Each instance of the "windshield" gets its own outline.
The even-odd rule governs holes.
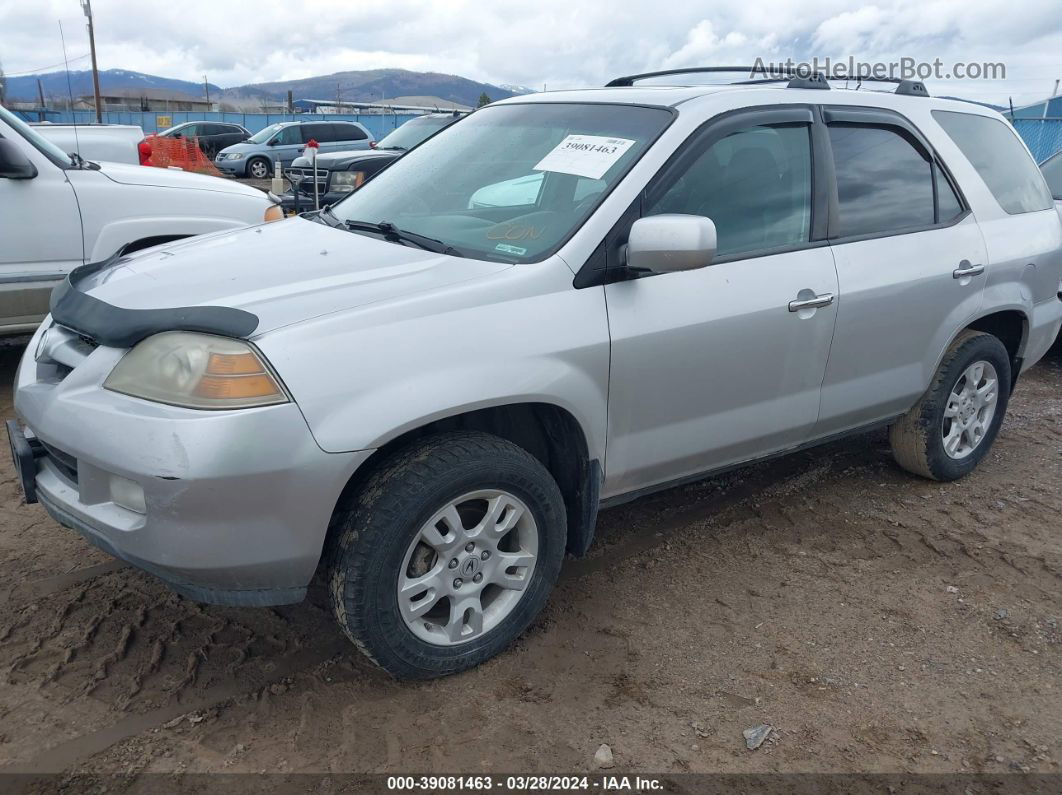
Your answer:
[[[386,136],[377,143],[376,149],[399,149],[406,150],[411,149],[439,130],[457,120],[457,118],[452,116],[444,117],[424,117],[406,122]]]
[[[247,139],[247,143],[261,144],[267,141],[284,126],[278,122],[265,128]]]
[[[33,146],[58,165],[62,167],[70,167],[71,159],[68,153],[64,152],[61,148],[46,138],[25,122],[0,105],[0,118],[24,138]]]
[[[401,230],[436,239],[467,256],[514,262],[541,260],[567,240],[673,118],[667,109],[601,104],[531,103],[487,107],[446,129],[402,157],[332,209],[340,221],[388,222]]]
[[[1041,168],[1053,197],[1057,200],[1062,198],[1062,151],[1042,164]]]
[[[157,134],[160,137],[169,137],[180,131],[189,125],[184,124],[173,126]]]

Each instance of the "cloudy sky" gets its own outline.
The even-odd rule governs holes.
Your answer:
[[[829,56],[888,62],[905,56],[923,60],[1006,63],[1007,81],[970,81],[930,84],[931,91],[986,101],[1026,103],[1049,95],[1062,74],[1062,3],[1058,0],[881,0],[864,6],[853,0],[818,0],[814,4],[747,0],[666,3],[619,0],[157,0],[93,0],[100,68],[123,68],[190,80],[208,79],[224,87],[251,82],[305,77],[345,70],[390,67],[446,72],[494,83],[556,88],[599,84],[618,74],[657,68]],[[9,74],[52,70],[63,61],[57,21],[63,23],[72,68],[87,68],[87,36],[78,0],[0,0],[0,62]]]

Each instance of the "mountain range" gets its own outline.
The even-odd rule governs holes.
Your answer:
[[[333,99],[337,97],[349,101],[369,101],[402,96],[436,97],[474,108],[484,92],[494,101],[531,91],[513,86],[503,87],[471,80],[463,77],[430,72],[416,72],[399,69],[377,69],[362,71],[350,71],[296,80],[250,84],[226,88],[209,83],[211,100],[236,104],[267,101],[284,102],[290,89],[294,99]],[[39,79],[46,98],[65,98],[71,93],[76,97],[92,94],[91,71],[70,71],[69,79],[65,71],[7,78],[6,96],[12,100],[31,101],[37,98]],[[204,84],[120,69],[109,69],[99,72],[102,95],[112,92],[159,91],[179,92],[197,97],[204,97]]]

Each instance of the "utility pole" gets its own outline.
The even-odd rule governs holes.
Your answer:
[[[206,75],[204,75],[204,79],[205,97],[208,104],[210,103],[209,84]]]
[[[96,119],[97,123],[102,123],[102,111],[98,70],[94,36],[94,32],[93,19],[91,7],[91,0],[80,0],[82,9],[88,21],[87,24],[89,37],[92,68]]]

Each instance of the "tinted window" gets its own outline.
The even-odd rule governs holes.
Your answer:
[[[937,187],[937,198],[938,206],[937,219],[938,223],[945,223],[954,219],[964,211],[962,204],[954,189],[939,167],[935,165],[934,171]]]
[[[716,225],[719,255],[731,255],[795,245],[809,240],[812,197],[811,188],[811,152],[808,125],[755,126],[727,136],[711,145],[694,161],[686,172],[657,199],[652,199],[647,214],[679,213],[708,216]]]
[[[1062,199],[1062,151],[1045,162],[1041,167],[1043,173],[1052,194],[1056,199]]]
[[[331,124],[335,136],[334,140],[339,141],[354,141],[363,140],[367,137],[363,131],[356,125],[350,124]]]
[[[1052,206],[1051,196],[1038,169],[1012,128],[1002,121],[988,117],[952,111],[933,111],[934,117],[960,149],[978,172],[1002,208],[1008,213],[1013,214],[1047,209]]]
[[[843,237],[885,233],[916,227],[928,226],[935,223],[933,167],[925,155],[895,129],[851,124],[830,124],[829,131],[835,164],[839,204],[840,228],[835,237]]]
[[[320,143],[328,143],[336,141],[331,125],[323,124],[303,124],[301,128],[302,137],[300,142],[307,142],[312,139]]]

